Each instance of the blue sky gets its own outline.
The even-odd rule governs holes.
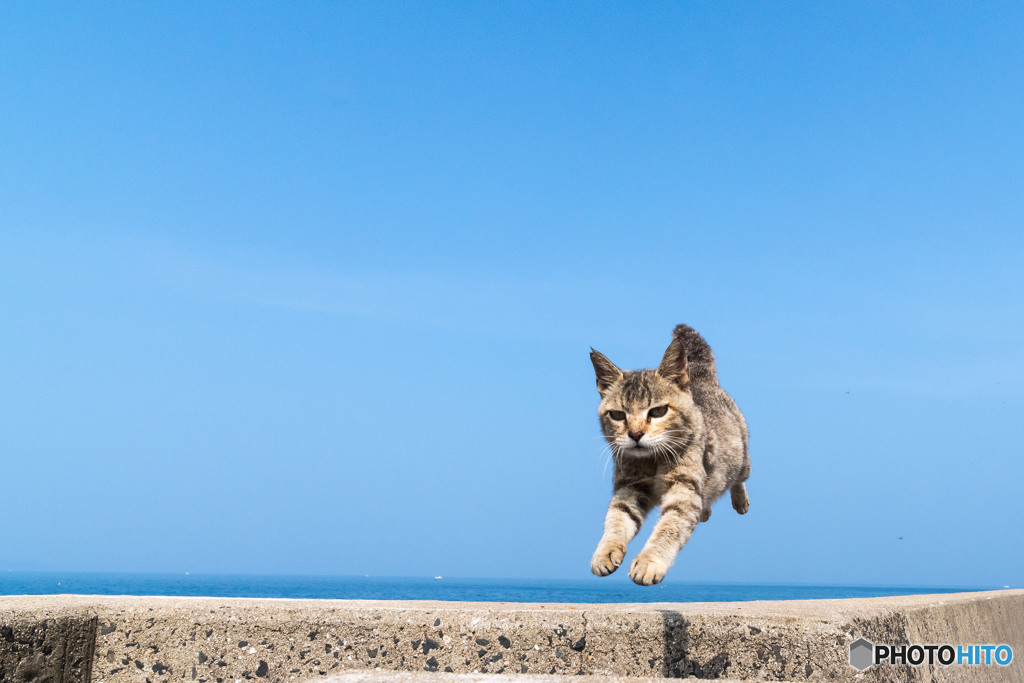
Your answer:
[[[1023,6],[1011,3],[706,3],[203,3],[3,4],[0,8],[0,472],[4,485],[0,569],[585,578],[610,492],[588,353],[592,345],[623,367],[655,367],[677,322],[704,332],[718,355],[721,381],[746,413],[751,432],[751,514],[739,518],[724,500],[683,551],[667,580],[1000,586],[1024,583],[1021,410],[1024,406],[1024,79]]]

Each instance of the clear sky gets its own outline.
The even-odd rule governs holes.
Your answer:
[[[1024,584],[1024,436],[1024,4],[1011,2],[913,3],[53,3],[4,2],[0,15],[0,569],[585,578],[611,490],[597,419],[591,345],[625,368],[656,366],[676,323],[691,323],[713,344],[723,384],[747,415],[752,438],[751,512],[740,518],[723,499],[681,554],[667,580],[1000,586]]]

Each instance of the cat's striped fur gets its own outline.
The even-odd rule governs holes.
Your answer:
[[[603,577],[615,571],[623,561],[627,545],[639,530],[649,510],[660,504],[662,513],[648,541],[629,569],[629,576],[641,586],[659,583],[698,523],[709,520],[712,503],[729,490],[735,511],[745,515],[750,505],[744,482],[750,473],[747,424],[735,403],[718,383],[714,354],[704,338],[689,326],[679,324],[657,370],[622,371],[600,352],[590,351],[601,399],[598,412],[602,428],[614,456],[613,494],[605,520],[604,533],[590,564],[593,573]]]

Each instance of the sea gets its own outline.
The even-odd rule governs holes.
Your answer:
[[[880,586],[720,583],[693,583],[670,581],[646,589],[622,579],[506,579],[482,578],[264,575],[214,574],[160,574],[0,571],[0,595],[47,595],[66,594],[89,595],[178,596],[261,598],[470,601],[476,602],[583,603],[713,602],[878,597],[901,595],[962,592],[1003,588],[999,586]]]

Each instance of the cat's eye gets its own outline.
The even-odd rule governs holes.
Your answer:
[[[668,409],[667,405],[657,407],[653,408],[648,412],[648,418],[658,418],[662,417],[666,415]]]
[[[626,418],[626,414],[622,411],[613,410],[608,412],[609,417],[614,420],[619,421],[624,421]]]

